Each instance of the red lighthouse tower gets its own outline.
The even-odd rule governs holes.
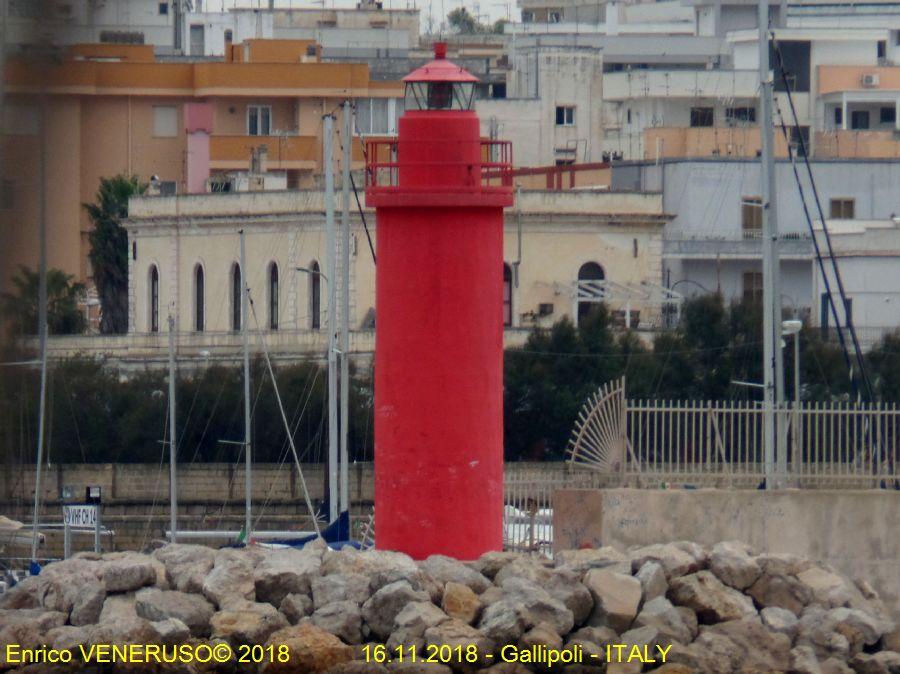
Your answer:
[[[377,304],[375,374],[375,463],[376,543],[379,548],[403,551],[418,559],[440,553],[467,560],[502,547],[503,474],[502,427],[503,353],[502,348],[503,208],[512,204],[509,143],[481,140],[478,119],[472,108],[477,78],[446,59],[446,44],[435,44],[435,60],[406,76],[406,105],[396,140],[368,142],[366,202],[377,211]]]

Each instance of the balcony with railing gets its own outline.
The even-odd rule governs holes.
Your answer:
[[[377,205],[384,197],[396,206],[406,198],[414,199],[424,195],[444,195],[448,205],[463,205],[458,199],[459,195],[469,195],[486,204],[506,205],[513,191],[512,146],[510,141],[479,140],[478,161],[470,161],[444,158],[465,155],[458,149],[459,141],[449,141],[446,152],[440,151],[442,140],[432,141],[433,151],[431,157],[425,161],[404,159],[403,142],[421,142],[392,139],[368,140],[366,144],[366,185],[367,199],[370,205]]]
[[[321,142],[314,136],[290,135],[215,135],[210,138],[210,166],[214,169],[248,169],[250,165],[250,157],[253,149],[265,145],[268,150],[268,167],[275,170],[296,169],[313,169],[318,166],[321,155]]]
[[[669,158],[707,158],[711,157],[756,158],[761,151],[759,127],[739,127],[658,127],[644,129],[644,159]],[[775,153],[777,157],[787,157],[787,144],[781,132],[775,134]]]
[[[621,101],[639,98],[711,98],[720,100],[739,99],[755,99],[758,91],[758,72],[749,70],[633,70],[603,74],[603,98],[608,101]]]

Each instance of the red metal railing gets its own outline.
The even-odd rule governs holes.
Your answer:
[[[510,141],[480,140],[480,161],[476,163],[457,161],[442,161],[440,157],[424,162],[398,161],[398,149],[401,141],[394,139],[366,141],[366,189],[370,192],[395,192],[406,191],[439,192],[443,191],[452,192],[462,189],[484,193],[510,193],[512,189],[512,147]],[[401,184],[401,174],[407,175],[426,171],[439,176],[448,176],[447,185]]]

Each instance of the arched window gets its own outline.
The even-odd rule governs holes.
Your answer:
[[[503,268],[503,323],[504,327],[512,327],[513,312],[512,289],[512,272],[511,268],[508,264],[504,263]]]
[[[577,319],[579,324],[590,312],[594,304],[598,303],[602,300],[603,290],[597,284],[589,283],[593,281],[601,281],[605,280],[605,273],[602,267],[596,262],[587,262],[581,266],[578,272],[578,290]]]
[[[205,284],[204,271],[202,265],[196,264],[194,273],[195,297],[195,331],[202,332],[205,328]]]
[[[241,331],[242,307],[242,289],[241,270],[238,263],[234,263],[232,267],[231,301],[232,311],[232,329],[235,331]]]
[[[321,278],[320,267],[317,261],[313,261],[309,266],[309,303],[310,329],[320,329],[321,325]]]
[[[278,330],[279,312],[279,288],[278,267],[276,262],[271,262],[269,269],[269,328],[272,330]]]
[[[149,327],[151,332],[159,332],[159,275],[157,265],[151,265],[149,272]]]

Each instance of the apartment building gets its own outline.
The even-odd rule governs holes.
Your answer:
[[[225,59],[158,59],[151,45],[83,45],[70,47],[59,60],[43,64],[34,59],[8,62],[2,145],[2,232],[5,243],[4,284],[18,263],[34,267],[37,261],[37,222],[42,198],[46,209],[49,265],[89,280],[87,233],[92,226],[82,205],[93,201],[101,178],[120,174],[135,175],[145,183],[155,176],[163,193],[208,190],[206,178],[221,184],[229,172],[248,170],[252,152],[265,145],[269,170],[283,173],[284,184],[291,188],[315,185],[322,163],[322,116],[334,110],[340,127],[340,103],[349,97],[357,107],[359,124],[366,128],[373,109],[398,116],[402,109],[402,86],[398,83],[371,80],[367,64],[322,63],[314,42],[251,40],[232,46]],[[362,161],[361,142],[352,141],[354,162]],[[41,184],[41,157],[46,160]]]
[[[661,190],[664,210],[675,215],[664,231],[663,268],[664,285],[688,297],[713,291],[722,293],[727,302],[762,298],[760,167],[754,158],[669,159],[613,165],[613,189]],[[868,343],[900,324],[900,267],[897,263],[900,246],[900,161],[881,159],[815,159],[811,165],[834,252],[850,302],[851,318]],[[782,302],[786,312],[808,317],[813,325],[827,326],[830,322],[825,303],[825,283],[817,261],[813,236],[827,258],[828,250],[820,216],[805,171],[799,173],[813,222],[811,232],[790,161],[776,161],[777,206]],[[834,288],[833,272],[827,274]]]

